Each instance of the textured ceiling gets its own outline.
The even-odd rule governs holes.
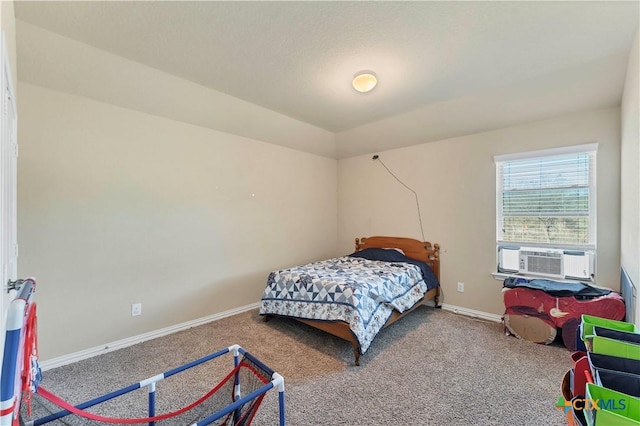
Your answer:
[[[638,2],[395,2],[131,2],[19,2],[14,5],[17,19],[197,83],[333,132],[343,131],[431,105],[474,94],[513,87],[559,73],[563,70],[613,58],[617,61],[629,51],[638,27]],[[374,70],[379,78],[379,86],[369,94],[356,93],[349,85],[353,74],[361,70]],[[622,82],[611,85],[609,98],[620,99]],[[591,85],[600,85],[597,75]]]

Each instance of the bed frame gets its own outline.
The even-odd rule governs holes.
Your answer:
[[[408,257],[422,261],[428,264],[436,277],[440,282],[440,271],[439,244],[433,244],[427,241],[421,241],[409,238],[395,237],[373,236],[374,237],[356,238],[355,241],[356,252],[368,248],[400,248]],[[296,320],[350,342],[353,347],[356,365],[360,365],[360,345],[350,328],[347,322],[340,321],[328,322],[330,321],[313,320],[298,318],[293,318]],[[422,299],[415,304],[412,308],[402,313],[394,310],[392,314],[383,327],[385,328],[411,312],[429,300],[433,299],[436,307],[438,307],[440,291],[440,286],[426,292]],[[267,314],[265,320],[269,319]]]

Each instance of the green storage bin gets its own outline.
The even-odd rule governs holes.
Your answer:
[[[597,326],[614,330],[638,333],[636,326],[631,323],[592,316],[583,314],[581,317],[581,322],[580,326],[581,330],[581,339],[584,341],[594,334],[593,326]]]
[[[599,409],[595,409],[593,406],[585,407],[584,416],[588,426],[640,426],[640,399],[590,383],[586,385],[586,400],[598,401]]]
[[[640,360],[640,344],[636,344],[622,341],[599,336],[594,336],[589,338],[590,344],[587,344],[591,352],[598,354],[613,356],[637,360]]]

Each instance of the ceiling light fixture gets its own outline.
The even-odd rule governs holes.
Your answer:
[[[357,91],[363,93],[369,92],[375,88],[377,84],[377,79],[374,73],[370,71],[363,71],[356,74],[353,79],[352,84],[353,88]]]

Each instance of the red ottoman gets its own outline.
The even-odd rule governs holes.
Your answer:
[[[555,340],[558,328],[562,329],[562,336],[565,346],[571,350],[576,350],[576,335],[582,313],[608,319],[621,320],[625,317],[625,306],[622,297],[617,293],[612,291],[605,295],[591,298],[584,298],[580,296],[558,296],[546,291],[524,287],[525,286],[509,288],[503,288],[503,296],[505,308],[504,323],[507,330],[512,334],[529,341],[548,344]],[[559,295],[563,292],[554,292]]]

